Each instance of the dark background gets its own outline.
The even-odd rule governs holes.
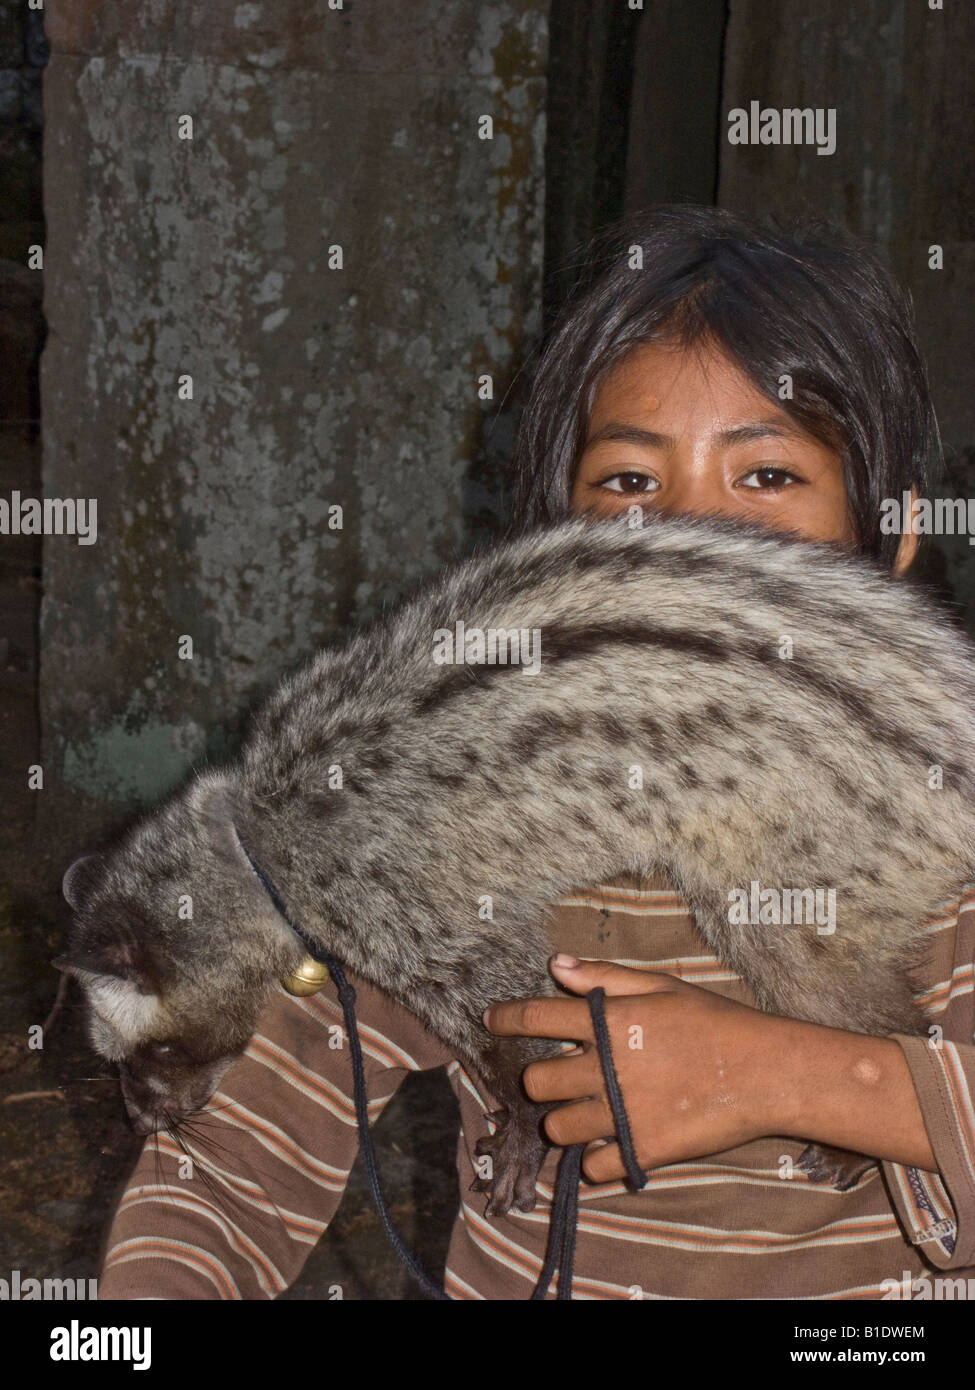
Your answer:
[[[975,436],[970,305],[975,278],[971,64],[975,11],[949,0],[942,12],[919,0],[647,0],[642,10],[588,0],[379,4],[348,0],[340,16],[320,4],[282,3],[236,27],[204,5],[119,7],[82,0],[46,20],[19,0],[0,0],[0,494],[98,496],[99,544],[83,550],[61,538],[0,537],[2,817],[0,1107],[0,1267],[36,1277],[92,1275],[112,1200],[136,1151],[114,1084],[79,1079],[97,1073],[70,994],[40,1053],[25,1050],[26,1028],[47,1018],[58,982],[48,964],[66,925],[56,887],[69,859],[176,782],[196,760],[232,751],[249,704],[305,653],[393,597],[404,582],[490,536],[507,516],[503,470],[541,333],[572,283],[586,241],[610,220],[655,201],[714,203],[747,212],[823,213],[872,241],[913,297],[948,459],[940,496],[971,493]],[[442,1076],[411,1078],[380,1122],[381,1158],[397,1221],[431,1267],[442,1264],[455,1204],[453,1100]],[[355,1172],[341,1212],[289,1298],[313,1298],[338,1281],[350,1297],[413,1297],[385,1244]],[[838,150],[729,146],[726,112],[756,98],[766,107],[836,107]],[[923,573],[975,628],[975,560],[964,536],[930,546]],[[173,405],[172,380],[186,369],[200,386],[193,415]],[[190,110],[196,123],[192,161],[171,136],[175,117]],[[322,242],[349,251],[341,285],[323,269]],[[188,671],[172,659],[177,635],[193,634],[198,658]],[[495,140],[482,148],[469,134],[479,113],[495,114]],[[322,508],[336,501],[346,509],[342,533],[327,532]],[[481,371],[495,377],[494,399],[482,403],[471,384]],[[44,767],[44,791],[26,791],[28,766]],[[944,246],[945,270],[928,270],[930,245]],[[35,246],[44,246],[44,270],[27,268]]]

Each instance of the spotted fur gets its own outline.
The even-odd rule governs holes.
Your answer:
[[[241,851],[241,838],[282,892],[289,914],[330,952],[400,1001],[479,1071],[508,1112],[510,1145],[498,1156],[491,1210],[530,1205],[539,1156],[538,1112],[517,1083],[526,1061],[552,1053],[551,1043],[494,1039],[480,1021],[485,1006],[500,999],[550,992],[546,906],[569,889],[627,871],[667,873],[693,909],[703,940],[750,985],[763,1009],[871,1034],[924,1029],[912,995],[912,972],[923,963],[923,921],[975,876],[975,661],[971,644],[912,587],[839,550],[718,521],[670,518],[633,531],[619,522],[572,523],[509,542],[452,567],[372,626],[320,654],[277,690],[257,716],[237,764],[199,777],[129,832],[104,861],[86,861],[64,888],[78,910],[66,963],[89,987],[95,1046],[127,1071],[129,1107],[143,1128],[197,1106],[210,1080],[245,1046],[269,991],[303,953]],[[833,936],[807,926],[729,925],[729,892],[755,881],[768,888],[836,888],[838,923]],[[540,630],[542,663],[536,676],[515,665],[436,665],[435,633],[461,621],[471,627]]]

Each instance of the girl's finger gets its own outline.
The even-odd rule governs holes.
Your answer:
[[[601,1070],[597,1055],[591,1051],[578,1051],[530,1064],[522,1074],[522,1081],[529,1098],[539,1101],[572,1100],[600,1094],[603,1088]]]
[[[591,1042],[593,1038],[591,1016],[585,999],[532,997],[528,999],[505,1001],[492,1005],[485,1011],[484,1023],[495,1034],[548,1038],[579,1042]]]
[[[546,1136],[554,1143],[564,1147],[579,1143],[588,1143],[597,1138],[611,1138],[614,1132],[611,1111],[605,1100],[590,1098],[559,1107],[546,1115],[543,1124]]]

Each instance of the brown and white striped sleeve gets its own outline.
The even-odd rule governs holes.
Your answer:
[[[99,1299],[272,1299],[292,1284],[337,1209],[358,1150],[350,1054],[334,985],[303,1001],[276,990],[243,1057],[229,1069],[210,1103],[185,1133],[185,1153],[166,1135],[149,1137],[123,1194],[111,1225],[99,1286]],[[431,1069],[452,1060],[448,1051],[412,1014],[372,987],[353,979],[367,1081],[370,1121],[379,1115],[409,1071]]]
[[[894,1034],[908,1061],[938,1172],[934,1173],[890,1163],[883,1164],[891,1199],[909,1237],[935,1268],[957,1269],[975,1266],[975,1043],[975,892],[970,891],[956,909],[927,924],[935,959],[943,961],[941,977],[921,999],[933,1026],[929,1038]],[[951,953],[939,949],[942,942],[951,944]]]

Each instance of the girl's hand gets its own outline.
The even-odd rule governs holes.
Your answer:
[[[600,984],[606,992],[605,1011],[615,1065],[639,1162],[650,1168],[727,1149],[774,1131],[775,1069],[779,1020],[666,974],[630,969],[602,961],[582,961],[573,966],[558,963],[576,958],[556,955],[549,966],[555,980],[581,996]],[[571,1053],[529,1065],[522,1074],[525,1088],[532,1100],[569,1102],[548,1113],[543,1126],[550,1141],[561,1146],[588,1143],[582,1170],[592,1182],[605,1182],[625,1177],[586,1000],[548,997],[503,1002],[486,1011],[485,1022],[493,1033],[579,1040],[581,1046]]]
[[[767,1014],[663,973],[633,970],[610,963],[555,956],[549,965],[555,980],[581,997],[600,984],[606,992],[605,1011],[614,1061],[639,1162],[645,1169],[712,1154],[763,1136],[776,1135],[818,1143],[933,1172],[937,1169],[909,1066],[897,1041]],[[625,1176],[593,1034],[591,1016],[584,998],[547,997],[498,1003],[485,1012],[485,1024],[496,1034],[579,1040],[579,1049],[527,1067],[522,1075],[527,1093],[534,1100],[559,1103],[543,1121],[548,1139],[561,1146],[587,1143],[582,1170],[592,1182],[614,1181]]]

